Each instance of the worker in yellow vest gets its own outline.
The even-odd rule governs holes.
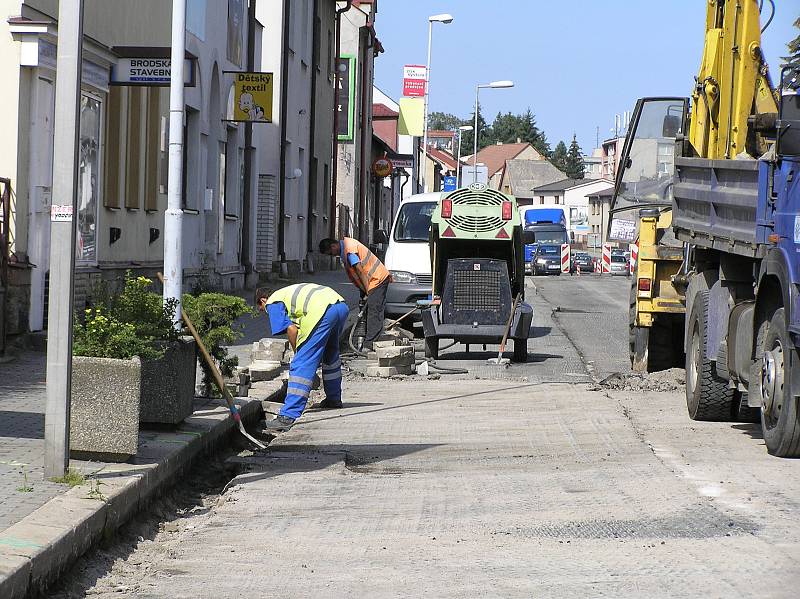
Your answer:
[[[324,239],[319,243],[320,253],[340,257],[347,274],[351,281],[360,291],[362,300],[366,299],[367,321],[364,348],[368,350],[372,350],[372,344],[383,331],[386,297],[388,286],[391,280],[390,273],[383,264],[365,245],[354,239],[345,236],[341,241],[329,238]]]
[[[287,396],[278,416],[266,424],[265,432],[276,434],[288,430],[301,415],[308,401],[317,369],[322,363],[322,377],[326,399],[315,406],[321,408],[342,408],[341,375],[341,364],[339,350],[339,340],[350,310],[343,298],[334,290],[324,286],[306,283],[287,286],[271,294],[261,288],[256,291],[255,304],[268,315],[272,336],[286,333],[295,354],[290,364]]]

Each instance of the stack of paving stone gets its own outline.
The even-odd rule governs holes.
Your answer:
[[[252,382],[266,381],[275,379],[282,373],[284,366],[289,361],[287,354],[289,351],[289,345],[288,340],[282,339],[278,339],[264,338],[257,342],[253,343],[249,370],[250,377]]]
[[[374,350],[368,353],[365,360],[357,360],[358,364],[351,362],[351,368],[360,372],[366,376],[377,377],[388,377],[402,375],[412,375],[415,371],[415,358],[414,349],[409,340],[404,337],[388,335],[373,343]]]

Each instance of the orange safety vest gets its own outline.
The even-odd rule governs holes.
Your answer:
[[[369,293],[387,280],[390,274],[383,264],[368,248],[358,241],[351,238],[346,237],[341,240],[342,246],[342,258],[345,270],[352,283],[358,288],[367,293]],[[368,282],[368,289],[364,290],[354,268],[349,263],[347,259],[347,254],[354,254],[359,257],[360,263],[367,276]]]

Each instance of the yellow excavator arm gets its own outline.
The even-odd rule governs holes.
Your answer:
[[[693,110],[688,133],[689,142],[698,156],[711,159],[729,159],[748,150],[748,135],[754,135],[747,121],[751,115],[778,113],[777,102],[770,80],[767,66],[762,54],[759,0],[708,0],[704,52],[692,99]],[[751,136],[751,145],[756,142],[758,152],[767,149]]]

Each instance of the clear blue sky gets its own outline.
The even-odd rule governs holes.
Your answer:
[[[426,64],[428,15],[448,12],[456,18],[450,25],[434,24],[430,110],[449,112],[467,118],[472,112],[476,84],[502,79],[514,79],[514,89],[481,91],[482,114],[490,123],[498,111],[522,112],[530,106],[553,148],[559,140],[570,141],[574,131],[584,152],[589,153],[595,145],[596,129],[599,125],[601,140],[610,136],[615,114],[632,109],[638,97],[652,95],[689,96],[702,54],[706,2],[702,0],[493,0],[379,0],[376,29],[386,51],[376,61],[376,85],[396,99],[402,92],[402,68],[404,64]],[[791,25],[800,12],[800,0],[776,0],[776,16],[762,41],[774,81],[778,79],[780,59],[797,30]]]

